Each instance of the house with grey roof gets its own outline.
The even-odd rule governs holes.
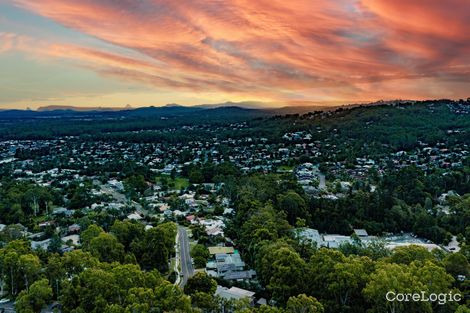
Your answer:
[[[236,287],[231,287],[230,289],[226,287],[223,287],[218,285],[216,290],[215,295],[225,299],[228,300],[236,300],[247,299],[251,305],[254,305],[254,303],[255,297],[254,299],[255,292],[254,292]]]

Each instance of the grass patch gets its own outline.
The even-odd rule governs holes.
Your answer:
[[[170,180],[170,184],[172,181],[175,185],[175,188],[178,189],[184,189],[188,187],[189,185],[189,180],[185,178],[182,178],[178,177],[173,180]]]
[[[157,176],[156,178],[156,182],[160,184],[164,181],[166,181],[166,183],[169,187],[171,189],[177,189],[179,190],[187,188],[189,185],[189,181],[187,178],[179,177],[175,177],[177,178],[173,179],[172,180],[170,176]]]
[[[282,165],[278,167],[278,170],[283,171],[290,171],[294,169],[294,166]]]

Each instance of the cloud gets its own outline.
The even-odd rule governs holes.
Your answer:
[[[3,53],[16,50],[23,49],[28,45],[29,38],[28,37],[9,32],[0,32],[0,53]]]
[[[380,98],[399,98],[403,95],[419,97],[434,97],[433,86],[445,86],[442,96],[464,97],[466,91],[464,84],[455,82],[468,81],[470,66],[470,2],[463,0],[393,0],[301,0],[290,2],[279,0],[194,0],[190,1],[128,0],[68,0],[13,0],[15,4],[77,31],[87,34],[114,46],[115,50],[92,46],[78,46],[73,42],[48,44],[41,52],[51,57],[70,59],[101,74],[165,89],[192,92],[220,92],[242,96],[253,95],[274,100],[292,100],[293,95],[303,99],[369,100]],[[14,41],[6,35],[1,35],[0,52],[11,48]],[[408,87],[416,82],[416,88]]]

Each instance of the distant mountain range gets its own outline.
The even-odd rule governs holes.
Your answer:
[[[48,111],[67,110],[84,112],[89,111],[116,111],[132,109],[132,107],[131,106],[121,107],[88,107],[66,106],[54,105],[51,105],[47,106],[39,107],[36,111],[42,112],[44,111]]]
[[[176,107],[189,108],[208,109],[224,107],[237,107],[249,109],[261,109],[269,107],[268,103],[253,101],[247,101],[243,102],[228,102],[212,104],[202,104],[191,106],[186,106],[174,103],[167,104],[163,106],[155,107],[158,108],[172,108]],[[82,112],[91,111],[119,111],[130,110],[134,109],[129,105],[122,107],[84,107],[70,106],[50,105],[46,106],[40,107],[36,110],[41,112],[46,111],[69,110]],[[134,108],[136,109],[145,108],[145,107]]]
[[[207,117],[212,116],[217,117],[226,114],[235,114],[240,117],[245,116],[252,117],[293,114],[303,114],[308,112],[334,110],[340,107],[348,108],[363,105],[390,104],[397,102],[414,102],[410,100],[394,100],[392,101],[382,101],[366,104],[334,105],[333,106],[319,105],[305,105],[278,107],[268,107],[274,103],[256,102],[257,101],[234,102],[229,102],[214,104],[204,104],[192,106],[185,106],[177,104],[169,104],[158,107],[153,106],[133,108],[129,105],[125,107],[88,107],[66,106],[58,106],[54,105],[41,107],[36,110],[5,109],[0,111],[0,120],[19,119],[57,118],[90,117],[96,118],[136,117],[169,117],[194,115]]]
[[[186,115],[190,114],[212,116],[219,116],[225,114],[229,114],[246,115],[250,117],[291,114],[296,113],[305,113],[311,111],[333,109],[338,107],[317,106],[319,107],[306,107],[302,106],[275,108],[261,107],[263,104],[259,102],[227,102],[218,104],[204,104],[192,106],[184,106],[176,104],[169,104],[159,107],[150,106],[146,107],[133,108],[129,106],[125,107],[88,107],[66,106],[47,106],[41,107],[36,110],[6,109],[0,111],[0,119],[4,120],[13,119],[35,119],[39,118],[80,117],[88,116],[93,118],[104,117],[148,117],[153,116],[158,117]]]
[[[80,135],[89,136],[110,136],[115,139],[128,136],[130,131],[136,140],[177,140],[169,135],[174,131],[178,132],[178,136],[195,136],[198,131],[190,132],[179,132],[184,126],[207,125],[224,125],[243,122],[261,125],[268,122],[276,126],[284,120],[292,120],[292,118],[268,118],[275,116],[282,116],[288,114],[301,114],[314,111],[337,110],[337,114],[332,114],[332,118],[340,116],[338,121],[346,118],[355,128],[358,124],[354,121],[361,119],[367,119],[372,116],[381,116],[384,108],[388,106],[391,111],[384,112],[400,112],[404,110],[392,110],[395,106],[409,105],[415,112],[424,106],[434,106],[438,108],[445,108],[437,112],[448,112],[447,106],[455,103],[459,109],[461,105],[469,106],[470,101],[455,101],[442,99],[418,102],[412,105],[413,101],[382,101],[370,104],[356,104],[345,106],[332,106],[328,107],[316,106],[306,106],[275,108],[248,108],[230,105],[236,103],[228,103],[220,106],[214,105],[191,106],[191,107],[170,104],[162,107],[152,107],[113,109],[92,108],[76,110],[72,107],[50,107],[39,110],[6,110],[0,111],[0,139],[24,139],[35,140],[56,138],[62,136],[76,136]],[[168,133],[156,131],[163,129],[173,129]],[[272,130],[260,128],[267,134]],[[468,111],[468,106],[457,110]],[[415,117],[411,117],[411,123],[414,123]],[[434,110],[429,110],[428,114],[433,114]]]
[[[90,118],[94,119],[117,118],[159,118],[185,116],[188,117],[192,116],[197,117],[218,117],[226,115],[235,115],[241,117],[256,117],[273,115],[274,113],[267,110],[251,109],[234,106],[207,108],[195,106],[191,107],[171,105],[173,106],[153,107],[144,107],[132,109],[125,108],[119,109],[88,108],[86,109],[66,106],[56,107],[47,107],[36,110],[20,110],[16,109],[0,111],[0,120],[43,119],[72,118]]]

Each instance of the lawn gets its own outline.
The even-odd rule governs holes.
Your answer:
[[[294,166],[282,165],[278,167],[278,170],[283,171],[292,171],[294,168]]]
[[[189,185],[189,181],[187,178],[177,177],[175,179],[171,179],[169,176],[165,176],[169,185],[171,189],[177,189],[179,190],[187,188]],[[155,179],[157,183],[161,183],[162,177],[163,176],[159,176]]]
[[[183,189],[188,187],[189,185],[189,180],[185,178],[178,177],[173,180],[170,180],[170,184],[172,181],[175,185],[175,188],[178,189]]]

